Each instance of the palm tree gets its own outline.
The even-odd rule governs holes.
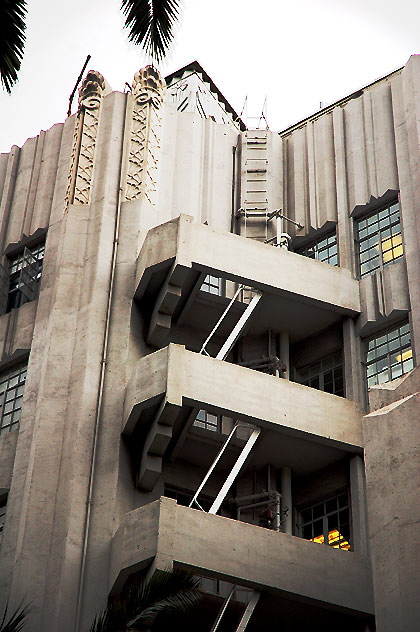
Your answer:
[[[8,607],[6,606],[2,620],[0,622],[0,632],[20,632],[24,627],[26,618],[30,610],[30,606],[23,606],[22,602],[16,609],[12,615],[6,620]]]
[[[128,29],[128,37],[131,42],[141,46],[146,53],[151,56],[153,62],[160,62],[166,55],[174,36],[174,26],[179,17],[180,0],[122,0],[121,9],[125,17],[124,27]],[[18,74],[23,56],[25,41],[25,22],[27,10],[26,0],[1,0],[0,5],[0,72],[1,82],[5,90],[10,93],[18,78]]]
[[[25,45],[25,30],[26,26],[25,21],[27,9],[25,0],[1,0],[0,5],[0,71],[1,81],[5,90],[10,93],[12,87],[17,80]]]
[[[151,579],[146,581],[133,580],[127,583],[118,595],[110,599],[106,608],[95,620],[89,632],[122,632],[130,630],[140,630],[144,632],[150,629],[155,618],[159,613],[175,611],[185,611],[195,606],[201,598],[202,594],[198,587],[199,579],[179,570],[173,571],[162,571],[155,573]]]

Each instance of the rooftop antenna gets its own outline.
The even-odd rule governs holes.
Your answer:
[[[73,98],[77,88],[82,78],[84,72],[88,63],[91,58],[91,55],[87,55],[85,62],[81,71],[78,77],[74,87],[70,95],[69,100],[69,106],[67,114],[67,117],[71,116],[71,110]]]
[[[266,94],[264,101],[261,113],[259,120],[258,127],[263,119],[264,120],[266,125],[266,128],[268,131],[269,127],[267,119],[267,96]]]

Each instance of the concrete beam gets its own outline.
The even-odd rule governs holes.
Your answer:
[[[354,402],[295,383],[186,350],[181,345],[171,345],[139,360],[127,387],[125,400],[123,433],[130,436],[136,428],[145,436],[139,484],[144,488],[146,480],[154,484],[159,472],[156,468],[157,460],[153,459],[153,472],[148,470],[146,456],[152,455],[161,459],[173,436],[180,436],[191,408],[201,408],[214,410],[224,415],[255,424],[264,429],[312,440],[320,444],[331,446],[347,451],[360,453],[362,449],[361,412]]]
[[[138,259],[135,297],[139,299],[160,289],[162,274],[162,270],[169,267],[175,270],[180,266],[187,269],[209,273],[290,299],[294,297],[304,303],[352,316],[360,314],[360,302],[358,281],[353,278],[348,270],[326,264],[282,249],[273,247],[229,233],[219,232],[201,223],[195,222],[191,216],[181,215],[176,219],[150,230],[146,238]]]
[[[153,559],[157,569],[166,569],[178,565],[189,568],[193,572],[217,578],[258,590],[269,590],[284,596],[338,610],[364,614],[373,614],[373,600],[370,565],[367,559],[355,553],[334,549],[330,547],[227,518],[180,506],[173,499],[163,498],[125,515],[113,541],[110,572],[110,588],[122,582],[128,574],[148,565]]]

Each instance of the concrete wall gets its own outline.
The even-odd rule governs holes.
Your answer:
[[[383,631],[399,630],[406,632],[416,629],[420,616],[420,608],[417,596],[420,589],[420,580],[418,571],[420,564],[420,538],[419,534],[420,514],[419,490],[420,478],[420,432],[418,426],[419,392],[406,396],[401,392],[401,398],[365,416],[363,421],[370,542],[372,559],[377,629]]]

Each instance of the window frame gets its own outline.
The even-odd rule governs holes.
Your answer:
[[[299,537],[306,540],[325,545],[342,550],[348,551],[352,551],[352,525],[351,502],[349,490],[343,490],[316,502],[303,507],[298,510],[299,515],[298,528]],[[340,537],[337,539],[330,540],[330,535],[335,530],[331,528],[328,519],[335,515],[338,516],[337,524],[335,529]],[[322,520],[322,534],[316,535],[314,525]],[[312,525],[312,537],[310,538],[304,536],[305,527]],[[340,523],[340,513],[347,512],[348,522]],[[340,528],[348,526],[348,539],[340,532]],[[322,505],[324,510],[318,515],[314,517],[314,510]],[[304,521],[304,513],[312,511],[312,519]],[[335,502],[335,509],[328,509],[328,504]],[[340,506],[340,499],[345,498],[346,503]]]
[[[405,375],[411,371],[415,366],[414,361],[411,330],[410,322],[406,320],[395,324],[374,334],[363,340],[363,363],[365,382],[368,389],[374,386],[388,383]],[[370,379],[385,373],[385,368],[387,373],[388,379],[369,383]],[[408,341],[399,346],[392,345],[394,340],[401,340],[409,334]],[[386,350],[378,355],[372,356],[369,360],[369,353],[372,353],[379,348],[386,346]],[[375,364],[382,366],[382,370],[369,373],[369,367]],[[402,372],[393,376],[393,367],[402,365]],[[400,357],[396,363],[392,364],[392,355],[398,357],[397,353]],[[408,350],[412,354],[404,358],[403,356]],[[369,348],[369,344],[376,341],[377,344]],[[389,337],[396,332],[398,332],[397,336]],[[409,330],[401,332],[403,327]],[[389,347],[390,343],[392,346],[391,350]]]
[[[334,229],[313,240],[312,240],[302,247],[297,247],[295,251],[297,254],[337,267],[340,265],[339,259],[338,240],[337,230]],[[320,258],[318,255],[323,252],[327,252],[327,258]],[[335,252],[331,255],[329,251],[334,248],[335,246]],[[328,243],[330,238],[334,238],[333,243]],[[336,261],[332,264],[331,259],[335,257]],[[309,252],[313,249],[313,257]],[[322,246],[323,242],[327,242],[324,246]]]
[[[7,506],[7,494],[4,498],[0,498],[0,546],[2,541],[4,531],[4,527],[6,518]]]
[[[20,422],[25,383],[27,374],[28,360],[13,365],[0,373],[0,436],[18,429]],[[5,417],[10,415],[10,422],[6,423],[4,421]],[[15,391],[15,397],[10,397],[12,391]],[[3,383],[6,383],[4,390],[1,390]],[[9,383],[17,377],[17,382]],[[14,405],[19,399],[19,406]]]
[[[199,409],[194,419],[192,427],[219,433],[222,432],[222,416],[219,414],[215,414],[208,411],[204,409]],[[200,414],[203,419],[198,419]]]
[[[200,290],[214,296],[225,296],[225,285],[226,287],[225,279],[212,274],[207,274],[204,279],[200,287]]]
[[[342,351],[340,350],[335,352],[303,366],[295,370],[299,379],[299,383],[310,388],[316,388],[317,390],[341,397],[345,397],[346,389],[344,367],[344,357]],[[325,390],[325,375],[331,370],[333,374],[333,379],[332,383],[334,391]],[[341,368],[342,389],[337,389],[342,392],[336,392],[336,382],[334,374],[336,369]],[[322,369],[322,364],[327,362],[340,355],[340,363],[333,364]],[[317,375],[319,379],[319,386],[317,387],[308,383],[311,378],[315,378]],[[320,365],[320,371],[311,375],[309,371],[318,365]],[[308,378],[304,379],[302,377],[302,371],[306,370],[308,371]],[[338,381],[341,378],[337,378]]]
[[[362,279],[399,261],[404,258],[404,249],[401,216],[401,205],[398,197],[382,205],[359,216],[354,219],[354,243],[356,262],[356,267],[358,278]],[[365,261],[362,261],[362,254],[372,252],[376,248],[378,264],[374,267],[370,267],[366,271],[362,271],[362,266],[374,261],[374,257],[371,257]],[[386,261],[384,255],[401,249],[401,254]],[[376,222],[378,229],[374,232],[369,232],[369,226],[373,226]],[[385,250],[382,249],[382,243],[390,241],[390,247]],[[399,208],[397,213],[391,209],[396,206]],[[392,241],[399,237],[400,239],[396,244]],[[366,234],[361,237],[362,231],[366,231]],[[398,215],[398,220],[391,218]],[[390,220],[387,225],[386,219]],[[389,230],[389,235],[385,234]],[[376,247],[381,244],[380,248]],[[385,216],[385,211],[388,211]],[[397,227],[399,231],[395,230]],[[376,244],[372,242],[375,240]]]
[[[5,313],[9,313],[12,309],[17,308],[26,303],[37,298],[39,291],[45,253],[45,239],[8,254],[6,257],[7,267],[6,275],[8,284],[7,291],[7,297],[5,309]],[[28,297],[22,289],[25,284],[27,288],[32,290],[32,296]]]

